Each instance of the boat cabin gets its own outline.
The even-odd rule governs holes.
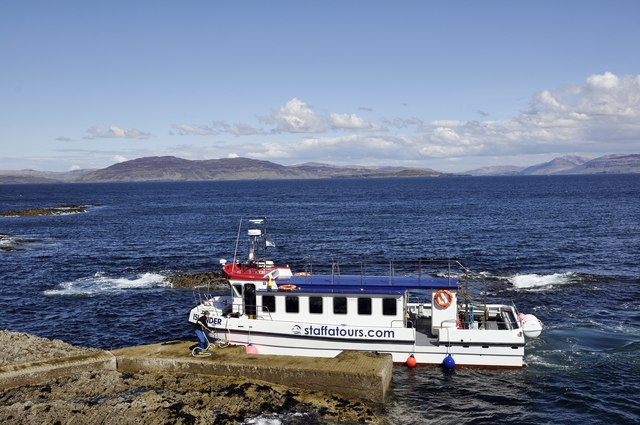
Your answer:
[[[427,297],[430,291],[432,298],[438,290],[445,288],[453,294],[458,289],[455,280],[443,278],[426,278],[366,276],[313,275],[311,276],[292,276],[285,281],[278,280],[278,284],[266,282],[230,279],[231,295],[231,314],[238,317],[246,315],[249,319],[298,322],[313,322],[331,325],[345,325],[401,328],[413,326],[410,319],[408,305],[409,289],[423,291]],[[432,318],[436,326],[432,331],[436,336],[440,327],[455,327],[456,321],[455,295],[453,295],[447,308],[443,308],[433,301],[430,306],[423,306],[421,313]]]

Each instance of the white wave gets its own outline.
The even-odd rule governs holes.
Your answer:
[[[22,241],[14,236],[9,235],[0,233],[0,251],[13,251],[17,249],[19,245]]]
[[[552,369],[567,370],[575,369],[575,365],[568,363],[556,362],[544,355],[527,354],[524,358],[525,363],[529,366],[535,365],[539,367],[544,367]],[[566,352],[563,360],[566,362]]]
[[[298,423],[304,423],[308,422],[308,413],[297,413],[278,414],[274,413],[270,414],[263,414],[256,417],[245,418],[245,420],[241,423],[244,425],[280,425],[283,423],[283,419],[286,420],[293,417],[293,422]]]
[[[541,289],[570,283],[575,280],[576,273],[558,273],[542,275],[538,274],[528,274],[516,275],[510,278],[509,280],[516,289]]]
[[[90,296],[124,291],[134,289],[144,289],[170,286],[165,276],[157,273],[144,273],[131,278],[123,277],[111,277],[99,272],[94,275],[59,284],[57,288],[44,291],[44,294],[49,296],[66,295],[79,295]]]
[[[15,238],[8,235],[2,234],[0,234],[0,247],[4,246],[9,247],[15,244],[16,240]]]
[[[271,417],[265,417],[261,415],[261,416],[253,418],[246,418],[242,424],[251,425],[281,425],[282,423],[281,419],[274,415]]]

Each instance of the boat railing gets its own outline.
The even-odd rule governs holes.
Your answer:
[[[452,258],[425,258],[408,260],[388,259],[363,259],[356,261],[342,263],[334,260],[324,263],[311,263],[307,257],[301,261],[293,261],[293,267],[304,270],[303,275],[320,274],[334,276],[340,276],[341,274],[367,276],[388,276],[391,285],[395,277],[414,276],[419,278],[426,277],[440,276],[448,279],[450,284],[452,279],[470,272],[468,268],[463,265],[460,259]]]
[[[207,310],[212,311],[215,316],[221,316],[225,314],[224,310],[219,309],[213,302],[209,301],[204,301],[204,302],[200,304],[207,308]]]
[[[256,307],[261,314],[257,314],[257,318],[265,320],[273,320],[273,319],[270,312],[268,307],[266,306],[260,305]]]
[[[209,301],[214,297],[209,286],[204,287],[195,287],[192,292],[194,299],[195,305],[204,304],[205,301]]]
[[[501,329],[512,330],[520,328],[520,323],[517,318],[512,307],[501,305],[491,305],[481,306],[470,304],[468,307],[463,305],[459,310],[461,324],[463,329],[478,329],[482,330],[493,329]]]

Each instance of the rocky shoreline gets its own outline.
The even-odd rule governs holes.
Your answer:
[[[382,406],[323,393],[306,391],[263,382],[230,377],[215,377],[185,374],[125,373],[108,370],[90,372],[79,372],[39,385],[30,385],[0,390],[0,424],[49,423],[149,424],[154,423],[177,424],[207,424],[252,423],[272,419],[281,424],[363,423],[386,424],[391,422],[383,415]],[[0,373],[5,366],[18,363],[63,357],[97,350],[72,346],[61,341],[53,341],[25,334],[0,331]]]
[[[221,273],[217,272],[203,272],[201,273],[180,273],[169,276],[167,280],[173,288],[188,288],[203,287],[207,286],[213,289],[224,289],[228,287],[227,280],[222,277]]]
[[[90,208],[86,205],[59,205],[53,207],[31,208],[26,209],[0,212],[0,216],[7,217],[18,217],[37,216],[60,215],[84,213]]]

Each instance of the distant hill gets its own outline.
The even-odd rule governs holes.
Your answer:
[[[589,160],[578,156],[570,155],[559,157],[548,162],[532,166],[525,168],[518,173],[521,175],[542,175],[565,174],[575,174],[571,171],[589,161]]]
[[[146,157],[119,163],[103,169],[96,170],[81,177],[76,181],[89,182],[130,181],[163,181],[200,180],[224,180],[302,178],[307,177],[295,170],[290,170],[284,166],[267,161],[254,160],[245,158],[234,158],[203,160],[188,160],[170,156],[163,157]]]
[[[22,170],[0,170],[0,183],[50,183],[71,182],[75,181],[80,177],[94,170],[77,170],[65,172],[40,171],[28,169]]]
[[[469,171],[465,173],[473,176],[504,175],[560,175],[583,174],[619,174],[640,173],[640,154],[630,154],[626,155],[609,155],[596,158],[591,160],[577,156],[571,155],[559,157],[547,162],[528,167],[505,166],[485,167]]]
[[[491,166],[483,167],[465,172],[464,174],[475,176],[501,176],[516,175],[526,167],[522,167],[506,165],[507,166]]]
[[[188,160],[170,156],[163,157],[147,157],[119,163],[106,168],[87,173],[76,180],[82,182],[139,181],[230,180],[285,179],[302,179],[348,177],[390,177],[413,176],[436,176],[444,174],[428,169],[416,169],[397,167],[336,167],[324,164],[305,164],[294,166],[286,166],[267,161],[244,158],[231,158],[204,160]]]
[[[380,166],[381,167],[369,166],[359,166],[355,165],[345,166],[336,166],[320,163],[307,163],[289,167],[297,169],[307,174],[322,178],[351,177],[403,177],[412,176],[437,176],[446,174],[430,169],[421,169],[402,167]]]
[[[573,174],[600,174],[602,173],[613,174],[640,173],[640,154],[632,154],[630,155],[609,155],[597,158],[580,165],[569,171]]]

